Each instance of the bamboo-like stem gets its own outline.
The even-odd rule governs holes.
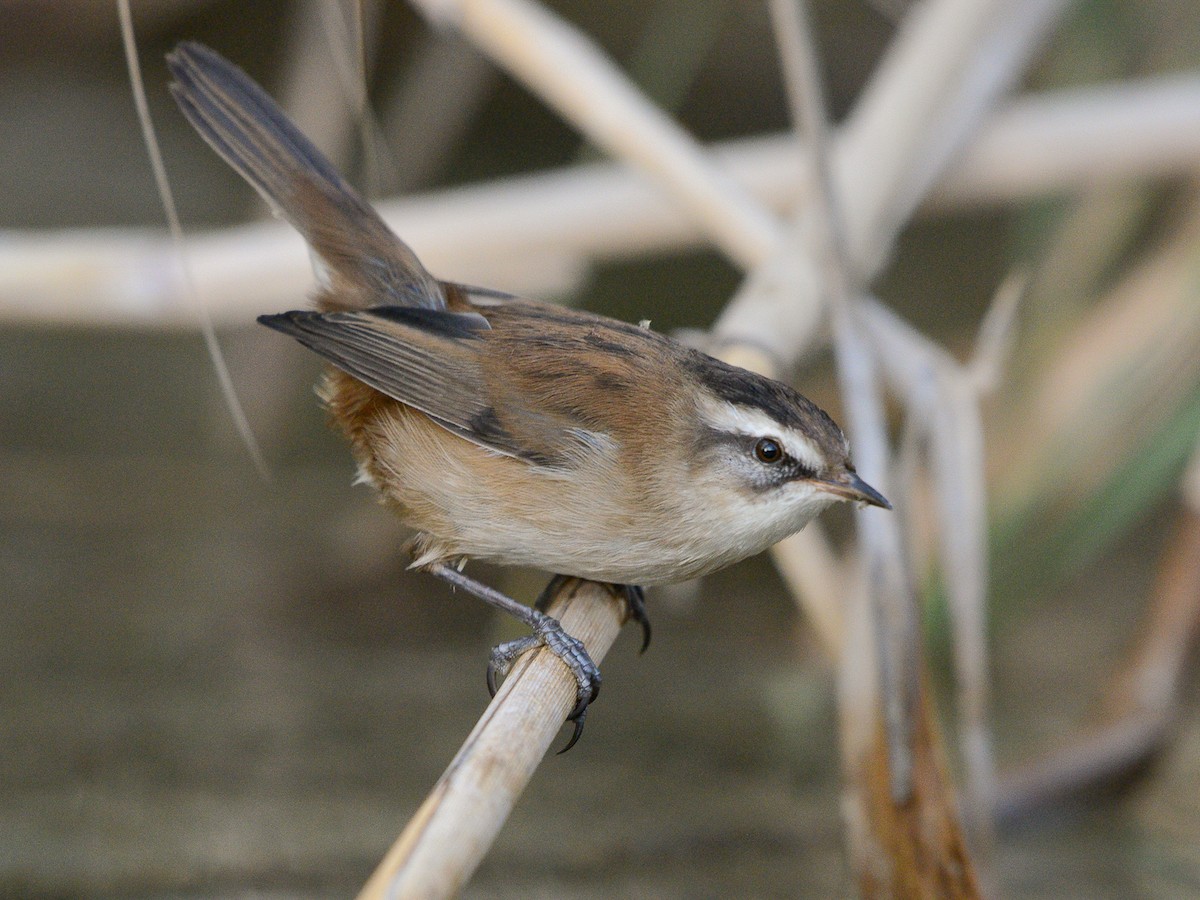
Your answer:
[[[451,763],[359,894],[360,899],[448,897],[458,893],[478,865],[576,702],[576,680],[561,661],[544,649],[521,656]],[[564,582],[548,611],[560,621],[567,632],[582,640],[593,660],[598,663],[615,640],[625,616],[624,604],[605,586],[573,579]]]
[[[773,0],[770,6],[795,127],[808,141],[809,183],[813,186],[813,217],[802,234],[832,309],[835,357],[860,467],[881,490],[887,492],[888,447],[873,362],[862,340],[854,308],[857,292],[861,289],[851,272],[840,198],[833,183],[828,150],[828,124],[816,52],[803,0]],[[837,657],[843,666],[861,666],[864,657],[874,657],[872,667],[879,670],[886,700],[884,705],[893,791],[898,800],[907,800],[910,790],[908,723],[910,714],[896,694],[900,676],[894,639],[898,632],[912,638],[910,630],[888,628],[883,616],[881,592],[898,586],[881,580],[882,574],[898,570],[885,559],[900,547],[885,531],[895,531],[894,521],[880,530],[876,518],[859,513],[857,519],[866,592],[850,592],[851,603],[856,597],[869,603],[873,640],[853,646],[844,644]],[[843,706],[843,716],[863,716],[868,721],[875,721],[877,702]],[[875,730],[859,721],[847,732],[861,735]],[[850,756],[857,755],[860,748],[850,748]]]
[[[869,892],[873,872],[884,866],[888,882],[903,881],[909,857],[942,857],[944,848],[929,845],[925,834],[904,830],[889,847],[888,839],[900,809],[927,805],[929,786],[915,781],[918,746],[914,741],[914,717],[920,715],[921,694],[909,689],[918,685],[919,643],[915,611],[897,521],[862,510],[857,515],[861,590],[847,592],[847,602],[861,607],[851,619],[870,626],[846,631],[839,658],[843,751],[847,772],[845,800],[848,821],[861,826],[849,830],[859,882]],[[828,150],[828,124],[816,50],[803,0],[774,0],[770,5],[796,128],[808,138],[814,216],[803,231],[831,305],[835,355],[845,403],[861,467],[885,491],[890,456],[875,365],[857,316],[857,295],[861,289],[852,273],[839,195],[832,181]],[[960,849],[963,845],[952,808],[938,805]],[[942,803],[951,791],[944,776],[933,778]],[[864,668],[878,671],[877,679],[862,680],[858,673]],[[882,765],[883,779],[870,778],[872,763]],[[970,857],[961,852],[966,871],[971,872]]]
[[[1200,112],[1195,109],[1197,76],[1189,72],[1115,84],[1088,86],[1027,95],[1009,101],[985,123],[960,160],[954,163],[934,188],[928,201],[934,206],[1006,202],[1019,198],[1027,199],[1043,193],[1085,188],[1100,182],[1153,176],[1156,170],[1163,173],[1194,171]]]
[[[618,165],[604,162],[382,203],[381,211],[434,271],[451,278],[536,295],[564,293],[574,288],[588,263],[678,250],[701,243],[703,230],[643,178]],[[1154,177],[1195,171],[1200,154],[1200,77],[1176,76],[1129,84],[1076,89],[1021,98],[995,114],[960,160],[937,183],[925,208],[933,212],[989,203],[1013,202],[1048,192],[1062,192],[1096,180]],[[157,230],[95,228],[55,232],[0,231],[0,320],[147,327],[195,327],[195,313],[169,276],[172,248]],[[264,310],[295,303],[309,288],[312,270],[302,242],[289,228],[274,222],[192,234],[187,241],[198,288],[217,325],[247,323]],[[708,151],[749,192],[777,214],[792,209],[808,192],[794,136],[750,138],[716,145]]]
[[[812,339],[822,291],[836,299],[848,281],[841,272],[854,266],[859,279],[869,279],[888,256],[897,231],[981,116],[1014,78],[1062,4],[1051,0],[1033,0],[1015,5],[976,3],[920,5],[898,37],[843,133],[836,160],[840,180],[824,192],[841,205],[811,203],[796,217],[799,234],[820,233],[832,219],[842,234],[839,264],[821,263],[830,252],[777,258],[755,274],[723,314],[716,328],[725,338],[770,336],[765,348],[785,363]],[[958,659],[968,728],[964,734],[977,813],[982,817],[992,779],[984,712],[983,598],[985,573],[982,490],[966,490],[983,484],[978,410],[970,378],[943,378],[932,426],[942,521],[943,553],[952,570],[955,622],[964,644]],[[905,751],[913,681],[905,674],[915,672],[914,648],[916,629],[904,576],[898,531],[876,520],[863,518],[861,537],[876,580],[873,593],[891,598],[877,610],[875,631],[889,737],[889,759],[895,797],[902,798],[907,791]],[[844,303],[834,303],[834,336],[857,457],[870,478],[888,461],[886,449],[876,453],[881,416],[873,395],[870,354],[860,346],[853,314]],[[874,735],[860,726],[843,732],[848,743],[858,734],[860,751],[850,753],[851,762],[865,760]],[[811,90],[800,111],[814,103]],[[860,695],[847,690],[844,699]]]
[[[911,803],[897,805],[889,801],[889,770],[883,737],[879,735],[874,743],[875,751],[865,762],[867,814],[875,827],[870,842],[879,855],[863,860],[858,872],[861,896],[867,898],[937,898],[941,900],[978,900],[985,895],[974,862],[959,825],[951,777],[947,769],[930,687],[923,677],[918,685],[913,726],[913,782],[918,790]]]
[[[1066,5],[1068,0],[1020,0],[1014,3],[989,0],[917,3],[863,93],[845,130],[837,164],[838,188],[846,197],[848,251],[866,278],[872,277],[889,257],[896,232],[904,225],[952,160],[956,158],[998,99],[1008,92]]]
[[[680,199],[737,263],[751,266],[777,237],[776,223],[725,171],[714,165],[703,150],[637,89],[615,64],[582,33],[531,0],[414,0],[415,4],[436,20],[449,22],[597,144],[635,168],[643,170]]]
[[[885,376],[905,401],[910,423],[928,449],[928,468],[937,506],[936,529],[955,639],[953,644],[958,690],[958,711],[961,718],[961,746],[966,768],[967,815],[981,847],[990,843],[990,810],[995,777],[988,720],[989,700],[986,637],[987,554],[986,537],[987,518],[982,415],[979,408],[980,388],[995,378],[995,357],[1003,352],[993,345],[1004,342],[1003,335],[984,335],[983,360],[976,366],[961,366],[950,354],[874,300],[863,305],[864,321]],[[989,322],[992,329],[1010,328],[1019,280],[1008,281],[997,299],[999,322]]]
[[[926,848],[919,854],[943,861],[966,852],[942,766],[917,765],[920,753],[940,753],[939,747],[912,741],[914,719],[929,720],[928,695],[916,690],[920,666],[915,605],[897,521],[859,517],[868,593],[850,593],[850,603],[873,601],[854,618],[860,627],[848,633],[841,658],[843,744],[848,770],[847,799],[851,840],[865,892],[881,865],[891,869],[893,882],[928,876],[902,871],[913,859],[890,839]],[[986,658],[983,641],[986,570],[982,440],[975,379],[939,349],[873,304],[875,330],[905,335],[907,367],[936,377],[934,396],[927,398],[927,377],[910,378],[902,397],[931,439],[942,548],[956,628],[956,658],[962,686],[965,751],[977,838],[987,845],[993,773],[986,721]],[[808,140],[815,211],[810,220],[798,223],[820,268],[820,283],[831,300],[835,352],[859,462],[874,480],[874,467],[887,466],[888,452],[871,357],[858,332],[864,325],[856,300],[844,219],[824,151],[826,129],[815,50],[799,4],[778,0],[771,6],[795,116]],[[893,210],[880,209],[879,224],[861,227],[859,255],[869,273],[893,238],[897,222],[907,218],[932,175],[1029,51],[1028,42],[1002,53],[991,39],[988,53],[1009,58],[1000,73],[975,59],[970,64],[983,75],[966,79],[929,151],[934,160],[907,182],[892,176],[903,192],[892,201]],[[929,831],[903,827],[901,809],[908,804],[926,810],[920,817],[940,816],[945,826],[934,842]],[[880,697],[857,671],[867,666],[878,669],[887,739],[886,753],[877,742],[882,730],[873,727]],[[1018,34],[1050,8],[1033,2],[1018,10],[1006,26]],[[890,780],[891,804],[872,794],[882,785],[866,773],[883,764]],[[948,864],[942,873],[960,871],[957,890],[967,896],[979,893],[972,873]],[[936,778],[933,784],[917,781],[917,772]],[[871,667],[863,664],[873,645],[876,656]],[[861,623],[869,619],[873,624],[869,638]]]
[[[929,187],[941,174],[931,166],[930,153],[944,167],[967,134],[962,122],[977,122],[1017,76],[1029,54],[1052,24],[1062,0],[1022,0],[1017,4],[994,0],[924,0],[909,15],[837,141],[830,163],[841,208],[847,252],[859,283],[867,284],[887,259],[898,230],[915,207],[914,181]],[[813,342],[822,302],[817,262],[780,244],[775,258],[750,277],[726,308],[713,328],[726,341],[741,339],[760,344],[786,366],[798,359]],[[811,202],[800,207],[794,218],[797,233],[816,225],[803,219],[814,214]],[[790,287],[790,294],[778,289],[780,283]]]

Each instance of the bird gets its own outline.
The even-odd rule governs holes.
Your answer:
[[[798,530],[835,501],[891,508],[886,498],[856,473],[843,432],[826,412],[789,385],[725,363],[649,328],[584,311],[436,278],[259,85],[234,64],[203,44],[185,41],[168,54],[172,96],[200,136],[305,238],[318,282],[310,307],[260,316],[258,322],[295,339],[331,364],[318,391],[331,417],[349,440],[359,475],[412,530],[411,567],[437,576],[527,623],[532,632],[493,649],[486,674],[490,690],[524,651],[544,645],[566,664],[577,681],[577,700],[568,718],[576,728],[563,752],[575,744],[602,679],[583,645],[538,605],[528,606],[465,574],[467,560],[541,569],[561,578],[574,577],[609,585],[643,628],[643,651],[651,637],[642,588],[704,576],[758,553]]]

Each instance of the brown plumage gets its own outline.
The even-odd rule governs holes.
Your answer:
[[[446,566],[473,557],[623,585],[677,581],[711,572],[763,549],[799,528],[837,498],[886,505],[886,500],[855,475],[841,431],[823,411],[786,385],[734,368],[649,330],[596,315],[437,280],[246,74],[204,46],[185,43],[169,56],[173,95],[198,132],[304,236],[313,252],[320,284],[313,310],[263,316],[260,321],[299,340],[332,363],[321,396],[352,444],[362,475],[418,534],[415,564],[472,589]],[[529,621],[581,679],[581,711],[599,679],[582,648],[567,644],[542,615],[489,595],[489,601]]]

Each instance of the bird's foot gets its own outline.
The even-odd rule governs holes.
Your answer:
[[[574,723],[574,731],[570,740],[560,753],[570,750],[581,736],[588,706],[598,695],[601,682],[600,672],[581,641],[564,631],[559,621],[544,611],[566,580],[566,576],[555,576],[539,598],[536,608],[531,608],[462,573],[459,569],[438,560],[419,565],[422,569],[476,596],[495,608],[506,612],[533,628],[534,634],[501,644],[493,649],[487,671],[487,683],[492,696],[496,694],[498,677],[506,676],[517,658],[526,651],[545,646],[569,668],[577,683],[577,702],[566,720]],[[643,636],[642,651],[648,646],[651,634],[642,589],[635,585],[607,584],[608,588],[616,595],[625,599],[629,617],[640,624]]]
[[[574,723],[574,731],[568,743],[559,753],[564,753],[575,745],[582,733],[588,707],[598,696],[601,684],[601,674],[581,641],[565,632],[557,619],[542,613],[533,634],[500,644],[493,649],[487,671],[487,682],[490,693],[495,696],[497,689],[497,677],[505,676],[519,656],[529,650],[539,647],[546,647],[565,664],[575,677],[577,684],[577,702],[566,720]]]
[[[642,631],[642,644],[639,652],[644,653],[650,644],[651,636],[651,628],[645,605],[644,589],[637,585],[605,583],[606,587],[616,596],[625,600],[627,608],[627,620],[632,620],[638,624]],[[561,587],[572,576],[555,575],[539,597],[535,605],[537,609],[544,612]]]

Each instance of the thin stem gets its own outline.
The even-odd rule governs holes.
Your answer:
[[[459,751],[362,890],[359,900],[456,896],[477,867],[577,701],[575,678],[552,652],[544,649],[525,654],[518,660]],[[592,659],[599,663],[617,636],[625,614],[625,604],[604,585],[565,579],[547,612],[584,643]]]
[[[184,235],[149,109],[139,61],[129,0],[118,0],[117,5],[120,19],[122,39],[133,95],[145,145],[170,232],[173,267],[182,281],[184,295],[190,300],[227,408],[244,445],[261,478],[270,481],[270,469],[250,426],[232,380],[207,307],[201,301],[185,249]]]
[[[383,203],[380,210],[434,271],[452,278],[538,296],[568,296],[582,281],[590,263],[677,251],[699,245],[706,231],[646,179],[617,164],[579,166]],[[957,163],[938,182],[923,210],[935,212],[1014,202],[1067,191],[1105,179],[1117,181],[1194,173],[1200,154],[1200,77],[1180,75],[1123,84],[1071,89],[1021,98],[995,113]],[[171,269],[172,243],[149,229],[94,228],[59,232],[0,231],[0,321],[120,325],[147,328],[194,328],[197,313],[188,307],[176,281],[162,276]],[[216,324],[246,324],[266,308],[293,303],[309,286],[312,270],[302,242],[285,225],[272,222],[191,234],[188,244],[189,262],[205,309]],[[808,196],[802,154],[793,135],[772,135],[715,145],[707,151],[763,205],[781,215]],[[743,317],[737,334],[763,345],[783,369],[801,350],[776,340],[779,313],[785,324],[797,315],[794,303]]]
[[[817,56],[804,0],[772,0],[771,5],[794,121],[807,139],[809,175],[814,213],[806,228],[813,256],[821,262],[822,285],[829,298],[839,376],[859,466],[885,493],[890,460],[881,396],[872,356],[855,319],[856,296],[861,289],[851,273],[840,204],[830,171],[829,130]],[[912,793],[912,725],[918,661],[915,615],[911,594],[906,588],[904,553],[895,521],[884,521],[873,511],[858,512],[859,532],[870,590],[868,594],[888,741],[892,798],[898,803],[906,801]],[[853,647],[841,655],[842,666],[858,665],[865,648]],[[846,712],[874,717],[872,708]]]

